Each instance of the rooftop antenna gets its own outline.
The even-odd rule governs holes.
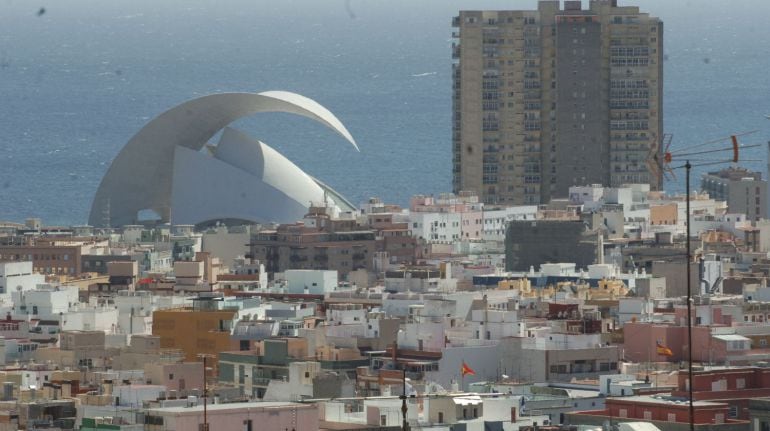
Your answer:
[[[704,166],[730,163],[734,164],[739,161],[741,150],[760,146],[760,144],[740,146],[737,138],[755,133],[757,130],[727,136],[703,143],[670,151],[671,139],[664,138],[666,145],[662,152],[662,159],[657,153],[648,158],[648,164],[652,171],[661,173],[668,179],[675,179],[674,170],[684,168],[685,172],[686,202],[686,253],[687,259],[685,267],[687,290],[687,318],[688,384],[689,422],[690,431],[695,431],[694,421],[693,390],[692,332],[692,303],[691,272],[689,267],[692,257],[690,234],[691,236],[690,183],[691,170],[693,166]],[[725,145],[724,142],[730,140],[730,145]],[[723,152],[728,152],[728,157],[723,156]],[[759,161],[757,160],[740,159],[746,161]],[[676,165],[683,160],[684,165]],[[655,151],[654,147],[651,152]]]

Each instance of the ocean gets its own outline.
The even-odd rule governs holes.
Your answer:
[[[299,166],[357,203],[374,196],[406,206],[411,195],[451,192],[451,18],[461,9],[523,9],[536,7],[536,1],[448,0],[282,0],[278,1],[82,0],[31,3],[25,0],[0,0],[0,221],[22,221],[27,217],[41,217],[46,224],[85,224],[94,192],[113,158],[134,133],[155,116],[185,100],[215,92],[285,90],[303,94],[326,106],[347,126],[362,150],[358,154],[335,133],[309,120],[284,114],[259,115],[237,122],[234,126],[273,146]],[[770,28],[763,19],[770,14],[770,2],[763,0],[712,1],[640,0],[633,4],[665,21],[664,122],[666,132],[674,135],[672,148],[688,146],[750,130],[760,130],[742,143],[766,143],[770,137],[770,49]],[[766,174],[767,145],[747,151],[747,158],[762,160],[743,164]],[[682,175],[665,185],[669,191],[683,191]],[[705,168],[694,169],[694,186]]]

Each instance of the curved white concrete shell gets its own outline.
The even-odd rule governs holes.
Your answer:
[[[350,133],[332,113],[311,99],[289,92],[272,91],[261,93],[231,93],[210,95],[186,102],[156,117],[134,136],[117,156],[102,180],[92,204],[88,223],[94,226],[118,226],[137,222],[139,212],[154,211],[163,223],[196,224],[215,219],[234,218],[257,222],[290,222],[302,217],[311,202],[320,202],[326,198],[346,210],[350,204],[331,189],[309,176],[271,147],[229,128],[224,131],[219,144],[208,152],[200,151],[216,133],[235,120],[259,112],[287,112],[311,118],[336,131],[359,150]]]

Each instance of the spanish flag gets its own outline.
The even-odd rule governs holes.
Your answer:
[[[463,361],[462,363],[461,370],[461,374],[464,378],[465,375],[474,375],[476,374],[474,370],[471,368]]]
[[[664,345],[659,341],[656,344],[656,350],[658,355],[666,356],[669,357],[673,356],[673,353],[671,349]]]

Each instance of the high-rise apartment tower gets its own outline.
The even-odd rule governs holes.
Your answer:
[[[571,185],[599,184],[615,187],[627,183],[648,183],[654,191],[661,186],[661,174],[647,162],[659,150],[662,137],[663,41],[663,22],[639,11],[638,7],[618,6],[616,0],[591,0],[587,10],[581,9],[581,1],[565,1],[562,10],[559,1],[540,1],[536,11],[462,11],[453,21],[455,43],[453,49],[453,189],[475,191],[488,204],[535,204],[566,196]]]

